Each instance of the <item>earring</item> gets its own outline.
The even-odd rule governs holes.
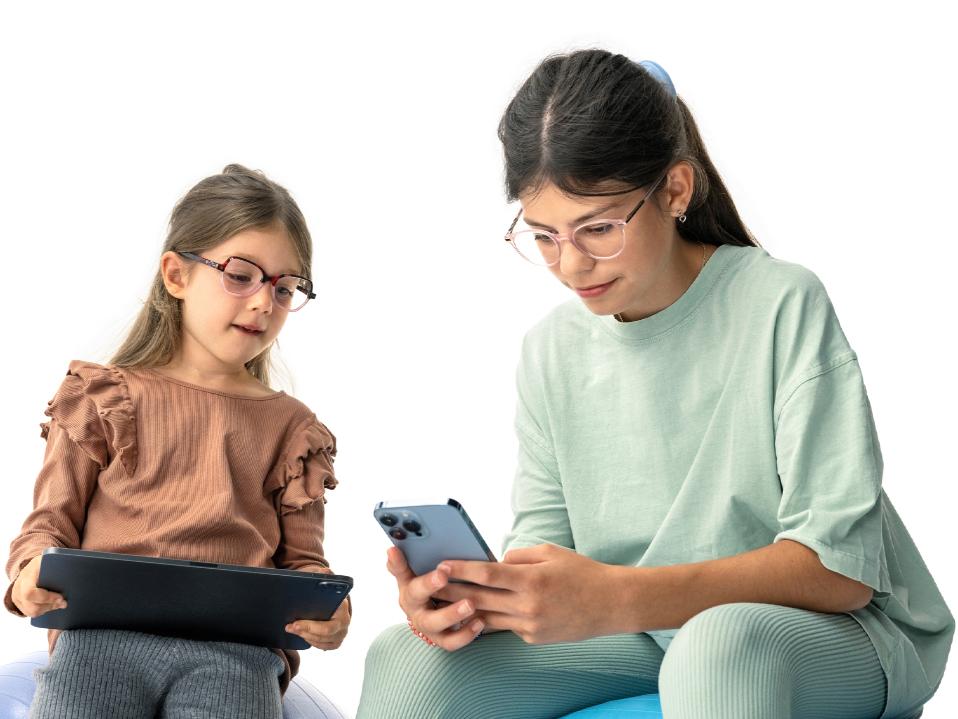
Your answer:
[[[687,218],[686,214],[684,209],[678,211],[677,210],[678,214],[676,218],[678,222],[682,223],[686,222]]]

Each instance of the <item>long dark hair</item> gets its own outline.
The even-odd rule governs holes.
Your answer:
[[[536,189],[549,182],[570,195],[589,196],[619,194],[623,185],[632,190],[651,185],[678,161],[687,161],[694,169],[694,188],[685,223],[675,223],[680,237],[693,242],[747,246],[758,244],[741,220],[730,195],[708,155],[689,107],[641,66],[622,55],[594,48],[546,58],[519,89],[504,113],[497,131],[504,148],[506,193],[511,202],[523,192]],[[617,189],[607,189],[611,182]]]

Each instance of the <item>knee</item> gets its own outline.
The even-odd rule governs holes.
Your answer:
[[[786,662],[787,658],[783,652],[768,650],[775,645],[776,625],[781,623],[774,615],[774,608],[763,604],[738,603],[717,606],[706,610],[693,617],[680,629],[670,644],[663,660],[659,680],[664,694],[670,686],[686,687],[699,681],[733,683],[761,667],[761,671],[767,674]]]
[[[387,628],[376,637],[367,650],[366,661],[367,668],[382,665],[391,665],[395,657],[399,656],[404,651],[408,636],[410,632],[406,626],[397,624]]]

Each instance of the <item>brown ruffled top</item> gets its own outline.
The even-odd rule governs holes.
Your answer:
[[[121,368],[74,361],[45,413],[51,419],[40,427],[48,446],[36,484],[34,509],[13,541],[7,571],[12,584],[25,564],[48,547],[55,546],[255,566],[329,572],[323,551],[325,491],[337,485],[332,466],[336,451],[335,438],[305,405],[281,391],[257,398],[225,393],[169,378],[153,370]],[[295,652],[286,652],[288,668],[282,683],[284,689],[299,663]],[[5,607],[17,614],[7,589]],[[51,651],[57,635],[51,632]]]

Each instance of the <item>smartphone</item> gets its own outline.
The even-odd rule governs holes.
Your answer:
[[[459,502],[449,498],[445,504],[402,505],[383,502],[378,503],[373,512],[375,519],[394,545],[402,551],[412,571],[418,576],[432,571],[444,560],[463,560],[496,561],[495,557]]]

